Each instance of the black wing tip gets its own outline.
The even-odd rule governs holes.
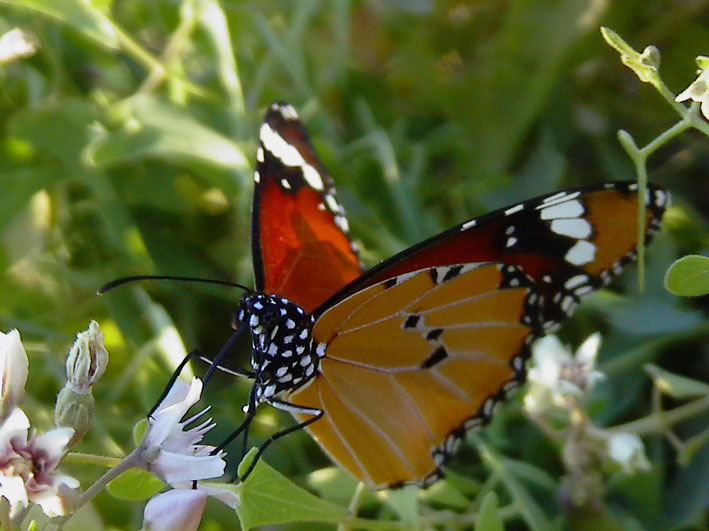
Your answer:
[[[265,115],[264,121],[270,123],[284,121],[299,122],[300,118],[294,106],[284,101],[274,101],[269,105]]]

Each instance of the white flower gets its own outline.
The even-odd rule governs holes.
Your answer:
[[[568,403],[568,397],[574,397],[580,399],[593,388],[594,384],[604,377],[600,372],[594,370],[598,351],[600,346],[601,338],[600,333],[594,333],[586,339],[576,352],[575,356],[553,335],[546,336],[536,341],[532,347],[534,367],[529,370],[528,379],[531,385],[524,401],[526,409],[533,413],[542,413],[554,405],[564,408]]]
[[[637,471],[647,471],[651,469],[651,465],[645,454],[643,443],[637,435],[628,433],[619,433],[611,435],[607,442],[608,446],[608,456],[612,461],[621,466],[622,470],[627,473],[633,473]]]
[[[700,69],[698,78],[686,89],[675,97],[675,102],[683,102],[691,99],[693,101],[701,104],[701,111],[705,118],[709,119],[709,68],[707,68],[707,57],[699,56],[697,59]]]
[[[39,504],[47,515],[54,516],[66,514],[68,508],[65,489],[73,489],[79,486],[78,481],[72,477],[53,473],[65,453],[67,444],[74,431],[69,428],[60,428],[52,430],[36,437],[28,437],[30,424],[24,412],[16,407],[0,427],[0,494],[9,501],[12,516],[31,503]]]
[[[223,452],[210,456],[215,447],[198,444],[206,433],[216,425],[209,418],[198,425],[185,431],[183,427],[193,422],[205,413],[208,408],[184,421],[180,421],[190,408],[200,399],[202,383],[198,378],[194,378],[189,386],[177,379],[168,394],[157,409],[149,419],[149,427],[141,444],[148,452],[156,452],[156,457],[150,461],[149,470],[169,484],[184,481],[202,480],[221,476],[226,465]]]
[[[22,400],[24,396],[24,389],[28,374],[28,359],[17,330],[13,330],[6,334],[0,332],[0,420],[9,415],[12,411]]]

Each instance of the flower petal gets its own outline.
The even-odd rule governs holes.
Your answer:
[[[158,456],[150,465],[150,470],[166,482],[171,484],[176,482],[208,479],[222,476],[227,463],[219,456],[193,456],[161,450]]]
[[[601,343],[601,335],[599,332],[595,332],[588,337],[579,347],[576,352],[576,360],[590,366],[591,368],[595,366],[597,356]]]
[[[193,378],[189,387],[183,382],[176,380],[168,394],[149,420],[150,426],[145,436],[145,441],[148,446],[160,446],[174,429],[182,430],[181,419],[189,409],[193,405],[198,401],[201,395],[202,387],[202,382],[197,378]]]
[[[144,514],[144,529],[151,531],[171,531],[177,529],[184,531],[196,531],[200,524],[206,503],[207,495],[200,490],[186,489],[174,489],[155,496],[149,500],[145,507]]]
[[[27,355],[21,341],[19,331],[15,329],[6,334],[0,332],[0,399],[2,403],[0,407],[0,417],[3,417],[19,404],[24,396],[24,388],[27,380],[29,363]]]

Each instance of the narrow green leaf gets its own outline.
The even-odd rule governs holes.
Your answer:
[[[241,504],[237,509],[242,528],[247,530],[257,526],[294,522],[337,521],[348,515],[347,509],[322,500],[296,485],[260,459],[255,468],[241,486],[240,491]],[[244,474],[256,454],[257,449],[252,449],[239,464],[239,475]]]
[[[499,456],[493,452],[491,447],[485,444],[478,438],[476,438],[476,444],[479,450],[481,457],[488,468],[498,474],[502,482],[519,509],[521,516],[533,531],[551,529],[551,523],[548,519],[539,505],[528,490],[510,471],[505,464],[506,461],[501,460]]]
[[[424,501],[429,504],[439,505],[456,509],[463,510],[469,508],[471,501],[465,496],[446,479],[435,483],[430,487],[420,492],[420,498]]]
[[[665,286],[667,290],[676,295],[685,296],[699,296],[709,294],[709,257],[694,255],[689,255],[681,258],[674,262],[667,271],[665,278]]]
[[[118,47],[118,40],[112,24],[102,12],[94,8],[89,1],[75,0],[0,0],[3,3],[29,8],[58,19],[68,24],[91,38],[102,45],[114,48]]]
[[[152,96],[141,96],[132,101],[131,118],[122,129],[112,132],[105,132],[92,141],[86,150],[85,157],[95,165],[107,165],[145,157],[153,157],[199,159],[209,163],[246,172],[250,172],[250,164],[238,146],[223,135],[199,122],[187,113]]]
[[[482,501],[475,526],[475,531],[504,531],[504,526],[502,520],[498,513],[499,507],[497,495],[494,491],[490,491],[485,496]]]
[[[108,484],[107,489],[109,493],[115,497],[120,499],[137,501],[147,499],[165,489],[166,485],[152,474],[141,469],[134,468],[126,471]]]
[[[705,396],[709,396],[709,384],[672,373],[652,364],[646,364],[644,367],[645,371],[651,376],[656,386],[664,393],[674,398],[679,399],[697,398]]]
[[[408,486],[397,489],[390,489],[379,493],[379,496],[387,502],[396,512],[399,516],[402,522],[408,527],[414,529],[419,527],[418,508],[418,494],[421,488],[414,486]]]
[[[688,466],[698,451],[709,445],[709,428],[695,435],[684,441],[684,448],[678,453],[677,462],[682,466]]]

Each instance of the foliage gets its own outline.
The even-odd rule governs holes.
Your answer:
[[[301,113],[348,213],[353,234],[369,265],[451,225],[495,208],[565,186],[643,176],[672,190],[674,206],[665,217],[665,230],[646,251],[645,290],[639,294],[634,267],[611,290],[592,296],[560,333],[564,340],[577,345],[594,330],[603,333],[599,370],[606,375],[585,406],[595,425],[642,435],[652,469],[634,477],[614,468],[605,469],[599,507],[576,510],[563,487],[564,467],[560,444],[523,415],[519,397],[498,410],[491,426],[466,442],[443,482],[417,495],[363,492],[301,432],[272,444],[258,470],[268,479],[265,489],[251,492],[256,500],[276,484],[285,493],[273,505],[318,493],[312,509],[328,522],[353,509],[339,526],[361,529],[407,529],[412,525],[456,529],[544,528],[574,525],[638,528],[699,527],[709,511],[706,489],[709,466],[707,395],[709,364],[705,260],[683,259],[666,278],[671,294],[662,287],[666,269],[682,254],[707,255],[709,198],[707,125],[694,102],[689,108],[673,99],[695,79],[693,57],[707,51],[707,9],[702,2],[577,0],[444,2],[385,0],[221,1],[3,0],[0,4],[0,35],[19,26],[37,51],[0,64],[0,330],[20,329],[31,362],[24,406],[35,427],[53,428],[54,399],[64,384],[64,361],[75,334],[92,319],[100,323],[111,362],[93,391],[96,401],[92,429],[62,467],[88,487],[113,463],[90,456],[124,457],[134,448],[132,426],[152,408],[173,370],[189,349],[215,354],[230,336],[229,320],[239,293],[220,287],[178,284],[133,284],[97,297],[95,289],[114,278],[139,274],[183,275],[251,283],[249,209],[257,127],[270,100],[291,101]],[[215,445],[240,423],[248,386],[217,374],[203,394],[218,425],[208,436]],[[76,521],[93,518],[91,528],[140,528],[143,504],[103,491]],[[252,427],[256,444],[293,419],[263,407]],[[235,513],[210,501],[202,523],[204,529],[232,529]],[[278,520],[258,520],[254,510],[248,525],[304,521],[303,514],[278,513]],[[244,341],[229,360],[235,367],[248,364],[249,347]],[[605,34],[631,72],[600,36],[601,23],[619,32]],[[233,472],[240,449],[229,448]],[[652,43],[659,48],[645,54],[634,51]]]

